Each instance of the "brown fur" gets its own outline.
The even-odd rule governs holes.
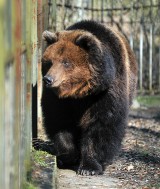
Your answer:
[[[43,56],[44,61],[51,60],[52,60],[53,64],[53,68],[47,73],[52,76],[57,76],[56,80],[59,82],[55,83],[54,83],[52,87],[59,86],[60,86],[59,93],[59,97],[61,97],[74,96],[79,95],[79,97],[83,96],[85,93],[87,96],[87,92],[89,89],[89,81],[91,77],[90,71],[87,66],[88,64],[88,57],[84,50],[79,48],[78,46],[73,45],[70,41],[65,39],[71,38],[70,35],[63,35],[60,37],[59,35],[59,43],[54,45],[55,46],[52,45],[47,49]],[[64,71],[62,66],[58,63],[64,61],[74,62],[75,64],[68,68]],[[79,78],[84,78],[84,79],[80,81]],[[58,73],[54,73],[57,72],[58,70]],[[65,81],[65,83],[62,82]],[[73,72],[74,69],[74,74]],[[72,75],[69,74],[71,73]],[[64,59],[65,56],[65,60]]]
[[[137,67],[135,55],[133,53],[126,39],[120,32],[113,28],[109,27],[107,28],[109,29],[114,33],[115,37],[117,37],[120,42],[122,51],[121,51],[123,55],[122,58],[123,58],[122,63],[123,61],[126,72],[127,76],[126,74],[127,86],[126,91],[129,101],[130,106],[135,95],[136,85],[137,82],[135,82],[135,75],[137,75]],[[121,82],[120,80],[119,82]],[[111,50],[112,52],[112,49]]]
[[[93,83],[90,82],[92,78],[91,74],[93,70],[92,66],[88,67],[89,63],[89,58],[85,51],[81,48],[73,43],[75,40],[77,38],[85,33],[85,37],[86,33],[82,31],[76,31],[72,32],[68,31],[63,31],[65,32],[58,33],[56,34],[56,38],[58,41],[58,43],[50,46],[48,47],[43,56],[43,61],[45,62],[49,61],[53,62],[53,67],[49,70],[48,75],[56,77],[57,82],[54,83],[52,87],[56,87],[60,86],[59,91],[58,93],[60,98],[64,97],[71,96],[76,98],[76,96],[81,97],[86,96],[91,87],[93,87]],[[65,70],[64,69],[60,64],[60,62],[64,62],[62,61],[71,62],[75,64]],[[87,36],[92,36],[88,32]],[[80,83],[80,78],[83,78]],[[56,71],[59,70],[58,72]]]
[[[44,123],[48,137],[52,140],[52,153],[61,161],[65,164],[76,162],[79,166],[77,173],[83,175],[87,175],[102,174],[105,165],[110,164],[120,148],[127,122],[128,111],[133,99],[135,91],[137,78],[137,67],[134,55],[128,44],[127,40],[117,31],[112,28],[103,25],[93,21],[82,21],[73,25],[64,31],[53,33],[46,31],[43,33],[43,37],[49,45],[43,55],[42,64],[42,73],[44,77],[43,93],[42,98],[42,107],[44,119]]]

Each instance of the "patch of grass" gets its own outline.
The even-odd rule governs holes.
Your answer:
[[[38,188],[29,182],[27,182],[23,185],[23,189],[38,189]]]
[[[151,184],[147,187],[149,188],[153,188],[158,189],[160,188],[160,183],[155,184],[157,183],[153,184]],[[157,180],[157,182],[158,182],[158,181]],[[159,180],[159,182],[160,182],[160,181]]]
[[[46,159],[46,157],[53,157],[51,155],[46,152],[42,151],[37,151],[33,149],[32,154],[32,156],[34,163],[38,164],[40,166],[47,167],[48,165],[49,164],[45,161]]]
[[[55,184],[56,174],[55,176],[56,168],[56,161],[55,156],[53,156],[49,154],[46,152],[42,151],[38,151],[33,149],[31,154],[32,162],[31,160],[32,166],[31,175],[28,175],[28,179],[29,183],[34,183],[32,184],[34,185],[28,186],[28,189],[33,189],[29,187],[36,186],[38,187],[35,189],[41,188],[42,184],[43,186],[43,188],[48,188],[48,186],[53,186],[53,188],[55,188]]]
[[[150,155],[150,152],[146,150],[141,147],[138,147],[137,151],[141,154],[141,156],[145,157]]]
[[[160,96],[139,96],[136,98],[138,102],[141,106],[154,107],[160,107]]]

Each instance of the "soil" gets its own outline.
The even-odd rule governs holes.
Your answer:
[[[159,117],[160,109],[149,109],[147,110],[140,110],[144,112],[137,115],[134,114],[138,112],[131,112],[128,126],[126,130],[126,135],[124,139],[122,151],[120,155],[117,159],[114,164],[111,165],[106,169],[105,174],[111,177],[118,178],[121,183],[118,188],[123,188],[129,189],[133,188],[138,189],[138,188],[145,189],[156,188],[156,189],[160,188],[160,121]]]

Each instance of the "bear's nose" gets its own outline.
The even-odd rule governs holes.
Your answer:
[[[53,82],[53,78],[50,76],[45,76],[44,75],[43,80],[47,86],[50,86]]]

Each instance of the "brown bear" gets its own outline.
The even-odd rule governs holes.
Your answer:
[[[42,98],[42,109],[44,121],[44,125],[47,134],[52,144],[50,152],[58,157],[56,158],[65,164],[78,164],[77,174],[84,175],[93,175],[102,174],[105,166],[111,163],[113,159],[120,149],[122,140],[124,136],[126,126],[129,108],[132,102],[136,87],[137,75],[137,67],[135,57],[125,38],[117,31],[112,28],[93,21],[81,21],[60,32],[52,33],[44,30],[43,37],[46,41],[48,46],[45,51],[42,58],[43,91]]]

